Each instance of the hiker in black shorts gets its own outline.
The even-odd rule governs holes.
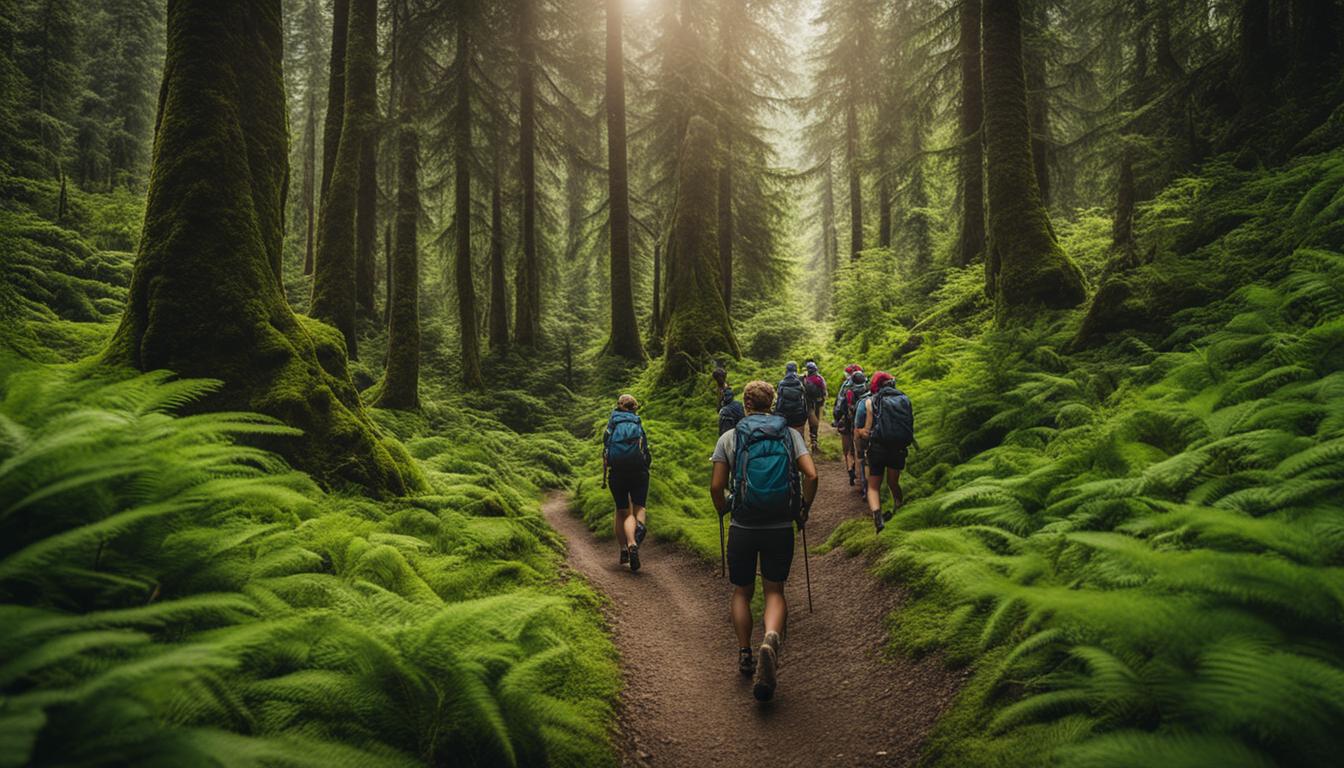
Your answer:
[[[804,526],[817,486],[816,468],[799,431],[789,428],[782,417],[769,415],[775,391],[765,381],[752,381],[744,387],[743,400],[747,414],[735,429],[721,435],[714,451],[711,498],[720,516],[730,512],[732,516],[727,548],[729,578],[734,587],[731,602],[731,614],[739,650],[739,672],[748,676],[755,674],[754,696],[761,701],[772,699],[776,685],[776,666],[787,621],[784,585],[789,576],[794,550],[794,525]],[[751,641],[753,626],[751,607],[758,562],[765,596],[763,619],[764,633],[759,662],[753,656]],[[743,450],[750,450],[750,462],[738,462]]]
[[[809,360],[805,365],[806,373],[803,378],[807,411],[807,421],[809,430],[810,446],[811,451],[815,452],[818,448],[818,433],[822,412],[828,396],[827,382],[820,374],[816,363]]]
[[[639,548],[647,531],[646,507],[651,459],[647,436],[637,415],[638,403],[632,395],[621,395],[604,432],[604,481],[609,485],[615,505],[614,526],[615,537],[620,547],[619,561],[623,565],[628,563],[633,573],[640,568]]]
[[[866,456],[868,471],[866,494],[869,509],[872,514],[876,531],[880,533],[890,515],[883,515],[881,507],[881,486],[884,476],[893,495],[895,509],[904,502],[899,482],[907,461],[908,449],[913,439],[913,415],[908,397],[895,387],[894,378],[888,373],[880,371],[873,375],[861,427],[856,432],[857,438],[866,441]]]

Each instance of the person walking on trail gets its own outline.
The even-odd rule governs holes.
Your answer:
[[[849,420],[852,425],[861,425],[865,423],[866,419],[867,408],[872,396],[867,380],[863,380],[856,384],[852,397],[852,401],[849,411]],[[857,426],[853,429],[854,435],[854,447],[859,474],[857,491],[859,496],[866,499],[867,495],[867,478],[869,474],[866,469],[867,451],[870,442],[866,435],[860,437]]]
[[[722,401],[724,390],[728,389],[727,378],[727,373],[722,362],[718,360],[711,374],[714,384],[716,393]],[[720,407],[724,404],[720,401]]]
[[[850,486],[855,484],[855,470],[852,428],[847,423],[847,405],[845,401],[846,392],[850,386],[854,372],[861,369],[857,364],[850,364],[844,368],[845,377],[838,389],[832,411],[832,426],[841,437],[843,461],[850,478]]]
[[[893,495],[895,509],[902,505],[903,499],[899,483],[901,473],[905,466],[909,447],[914,443],[914,425],[912,404],[909,397],[895,387],[894,378],[888,373],[880,371],[874,374],[870,388],[871,395],[867,402],[862,425],[857,434],[868,441],[867,456],[869,475],[867,483],[867,499],[877,533],[881,532],[890,514],[883,515],[881,504],[881,484],[884,476]]]
[[[724,387],[719,416],[719,434],[721,435],[736,428],[737,424],[746,416],[743,405],[734,399],[734,390],[730,387]]]
[[[789,427],[798,432],[799,436],[803,437],[803,428],[808,421],[805,385],[799,374],[797,363],[791,361],[786,364],[785,376],[778,385],[778,398],[775,408],[775,414],[783,417]]]
[[[855,408],[860,398],[867,393],[868,385],[866,376],[860,367],[855,365],[837,396],[836,410],[837,430],[841,433],[850,485],[854,486],[862,474],[862,457],[860,442],[856,433]]]
[[[787,623],[787,605],[784,592],[794,554],[794,526],[804,527],[818,485],[814,462],[799,431],[789,428],[783,417],[769,414],[776,393],[766,381],[752,381],[744,387],[743,398],[747,414],[735,429],[720,436],[714,451],[711,497],[719,516],[732,515],[726,551],[729,578],[734,588],[731,600],[731,615],[739,650],[738,669],[745,676],[755,676],[753,694],[759,702],[773,698],[777,681],[777,664]],[[758,659],[754,657],[751,642],[753,623],[751,608],[758,562],[764,593],[764,632]]]
[[[827,382],[820,374],[816,362],[808,360],[805,365],[806,374],[803,379],[805,393],[811,452],[816,452],[818,448],[818,433],[823,407],[828,398]]]
[[[632,572],[640,570],[639,546],[644,539],[647,531],[646,505],[649,485],[651,457],[647,436],[637,412],[639,405],[633,395],[625,394],[619,397],[616,408],[611,415],[603,435],[604,484],[609,486],[615,504],[614,529],[616,539],[620,548],[619,561],[622,565],[628,564]]]

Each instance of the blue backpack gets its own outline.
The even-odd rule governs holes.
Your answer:
[[[912,404],[908,396],[893,386],[884,388],[871,398],[867,409],[875,414],[872,419],[874,425],[871,436],[872,441],[884,447],[903,449],[908,448],[914,441],[914,425]]]
[[[604,437],[604,457],[608,467],[622,469],[643,468],[647,466],[646,436],[639,416],[632,412],[617,410],[610,417]]]
[[[751,414],[742,419],[736,427],[736,444],[732,483],[731,515],[734,520],[745,525],[757,525],[793,521],[801,510],[802,500],[800,478],[797,470],[792,431],[783,417],[760,414]]]
[[[743,405],[733,400],[721,408],[719,412],[719,434],[721,435],[736,428],[737,424],[745,417],[745,411]]]
[[[798,425],[806,422],[808,418],[805,389],[802,380],[795,375],[791,375],[782,380],[777,387],[777,401],[775,413],[785,418],[787,424]]]

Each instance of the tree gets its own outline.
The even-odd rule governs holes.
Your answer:
[[[958,159],[958,191],[962,208],[955,259],[956,265],[964,267],[974,263],[984,256],[985,248],[984,165],[982,124],[983,120],[983,99],[981,75],[981,0],[963,0],[958,13],[959,27],[958,51],[960,79],[959,135],[961,144]]]
[[[519,97],[519,166],[522,195],[521,239],[523,251],[515,272],[515,310],[514,339],[520,346],[533,347],[540,338],[540,262],[538,252],[538,195],[536,173],[536,131],[537,125],[536,102],[537,49],[535,7],[538,0],[519,0],[517,44]]]
[[[286,112],[282,74],[281,0],[176,0],[168,7],[166,58],[145,223],[123,318],[102,359],[142,370],[170,369],[185,377],[211,377],[223,384],[205,405],[213,409],[258,411],[303,431],[276,442],[276,446],[293,463],[330,485],[353,481],[375,494],[400,494],[416,481],[409,459],[397,443],[383,439],[366,414],[348,374],[342,339],[325,326],[295,316],[286,302],[274,267],[282,247],[284,197],[288,174]]]
[[[633,360],[642,360],[644,356],[634,307],[630,247],[629,173],[627,156],[622,8],[622,0],[606,0],[606,114],[607,118],[610,257],[611,326],[609,347],[612,353]]]
[[[347,64],[364,69],[354,75],[348,75],[350,83],[358,82],[367,92],[360,92],[362,128],[360,132],[358,161],[359,167],[355,222],[355,296],[358,313],[366,317],[377,317],[375,298],[377,284],[376,253],[377,205],[379,193],[377,175],[378,137],[380,122],[377,105],[377,75],[379,67],[377,51],[377,1],[373,1],[371,14],[361,14],[358,19],[366,28],[352,33],[370,41],[368,54],[349,59]]]
[[[329,188],[322,202],[313,284],[311,315],[335,326],[345,339],[348,353],[352,359],[357,357],[356,316],[356,222],[365,137],[373,130],[376,117],[376,23],[377,0],[352,0],[345,50],[346,83],[342,125]]]
[[[497,354],[507,351],[509,343],[509,330],[507,296],[507,281],[505,261],[505,233],[503,217],[503,181],[505,173],[503,157],[505,140],[501,130],[496,132],[495,139],[491,144],[492,161],[490,215],[490,301],[488,325],[488,337],[491,350]]]
[[[997,315],[1002,323],[1036,307],[1073,307],[1086,298],[1081,273],[1059,246],[1040,196],[1032,156],[1032,138],[1022,54],[1022,0],[983,0],[983,70],[989,221],[989,244],[986,263],[987,292],[995,298]]]
[[[740,352],[718,284],[719,272],[717,245],[717,178],[719,158],[717,131],[713,124],[697,115],[689,121],[677,182],[677,197],[666,255],[668,264],[664,310],[666,314],[663,381],[685,380],[709,356],[726,354],[738,357]]]
[[[332,27],[327,104],[323,133],[323,159],[320,189],[320,201],[325,202],[334,168],[344,122],[346,64],[345,60],[349,27],[349,11],[351,0],[332,0]]]
[[[454,127],[455,206],[454,213],[454,227],[456,239],[455,279],[456,283],[463,383],[470,388],[479,388],[482,384],[479,356],[479,346],[473,265],[471,255],[472,208],[471,191],[471,166],[473,161],[471,83],[473,56],[469,17],[464,11],[457,19],[455,60],[453,66],[456,91],[451,117]]]
[[[52,179],[59,179],[74,133],[83,74],[78,4],[70,0],[39,0],[30,4],[18,30],[15,58],[27,81],[30,104],[24,112],[27,134],[34,138],[41,172]]]

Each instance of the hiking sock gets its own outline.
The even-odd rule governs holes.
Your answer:
[[[753,650],[749,647],[743,647],[739,649],[739,672],[744,676],[749,677],[753,675],[756,669],[756,662],[753,656]]]
[[[631,572],[637,572],[640,568],[640,562],[638,550],[638,545],[631,545],[628,549],[629,563]]]

